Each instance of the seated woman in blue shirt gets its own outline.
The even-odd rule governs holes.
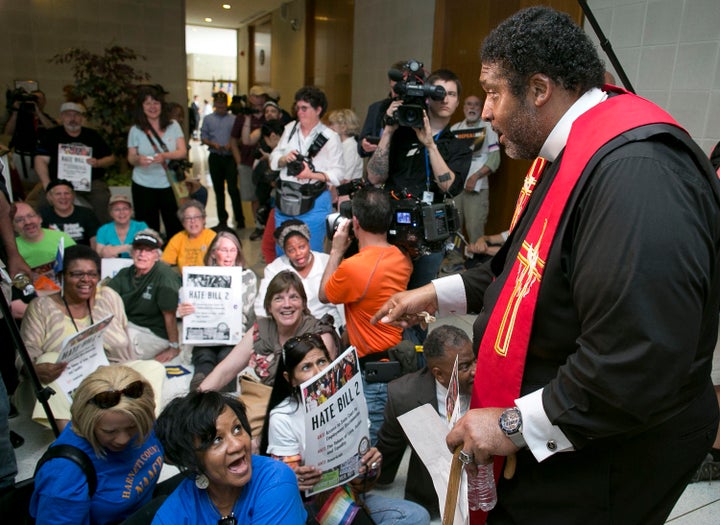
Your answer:
[[[106,525],[119,523],[150,500],[163,465],[162,448],[153,430],[155,402],[152,387],[137,371],[122,365],[101,366],[84,379],[75,392],[71,410],[71,421],[52,445],[71,445],[83,451],[91,460],[96,471],[97,487],[93,496],[89,495],[87,475],[79,465],[64,458],[51,459],[42,465],[35,476],[35,488],[30,505],[30,513],[36,520],[36,525]]]
[[[170,402],[158,418],[157,432],[165,451],[168,463],[175,465],[187,476],[166,500],[155,515],[152,525],[175,525],[181,523],[197,525],[235,524],[250,525],[301,525],[305,523],[306,513],[303,507],[293,471],[286,465],[272,459],[251,454],[251,430],[242,402],[236,398],[212,392],[194,392]]]
[[[103,258],[129,258],[132,241],[137,233],[149,227],[142,221],[137,221],[132,218],[132,203],[130,198],[122,193],[110,197],[108,208],[113,221],[103,225],[98,229],[96,237],[96,252]]]

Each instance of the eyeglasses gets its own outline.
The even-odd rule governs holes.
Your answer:
[[[237,525],[237,519],[232,512],[230,515],[223,517],[218,520],[217,525]]]
[[[238,253],[238,249],[233,247],[234,248],[218,248],[214,251],[221,253],[228,254],[234,254]]]
[[[183,219],[183,221],[191,222],[192,221],[205,219],[203,215],[197,215],[195,216],[185,216]]]
[[[38,217],[38,215],[34,213],[23,216],[16,216],[14,220],[14,224],[21,225],[33,219]]]
[[[115,390],[102,392],[94,396],[90,401],[98,407],[102,409],[108,409],[117,405],[121,399],[121,395],[124,395],[129,398],[136,399],[140,398],[144,392],[144,383],[140,380],[131,383],[121,390]]]
[[[81,279],[85,277],[89,279],[98,279],[100,275],[95,271],[89,271],[85,272],[79,271],[74,271],[72,272],[68,272],[68,276],[74,279]]]
[[[308,106],[303,105],[296,105],[296,111],[298,112],[302,112],[309,111],[314,108],[311,107],[313,106],[307,105]]]

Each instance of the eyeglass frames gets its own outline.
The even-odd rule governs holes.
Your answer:
[[[121,390],[115,390],[98,393],[89,401],[102,409],[109,409],[119,404],[122,394],[129,398],[136,399],[140,398],[144,392],[144,385],[143,381],[139,380],[131,383]]]

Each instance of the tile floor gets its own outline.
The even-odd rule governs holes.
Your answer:
[[[696,483],[689,485],[672,512],[666,523],[677,525],[714,525],[720,522],[720,481]],[[18,481],[28,478],[32,475],[36,463],[43,451],[53,440],[52,431],[44,428],[30,420],[28,415],[31,409],[27,400],[18,404],[20,415],[10,421],[11,428],[25,439],[25,443],[15,451],[18,464]],[[207,171],[207,151],[197,141],[193,141],[190,158],[193,163],[196,175],[200,176],[210,191],[207,209],[208,217],[208,227],[214,226],[217,222],[214,197]],[[245,255],[252,269],[261,277],[263,264],[260,254],[260,241],[250,241],[248,238],[253,228],[247,228],[239,232],[242,239]],[[393,485],[377,490],[387,496],[402,497],[406,476],[408,453]],[[170,379],[163,396],[165,400],[186,392],[191,375]],[[443,323],[455,325],[471,333],[473,316],[459,315],[446,319],[442,319]],[[177,363],[190,368],[188,352],[183,352],[177,359]],[[163,478],[170,476],[177,471],[168,465],[163,472]],[[439,524],[441,520],[437,519],[431,523]],[[246,217],[252,216],[247,208]]]

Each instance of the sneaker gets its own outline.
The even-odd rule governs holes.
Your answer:
[[[712,454],[707,454],[707,455],[689,482],[692,483],[703,481],[711,481],[720,479],[720,461],[715,460]]]
[[[250,234],[249,239],[252,241],[258,240],[258,239],[262,238],[264,233],[264,229],[258,228],[257,228]]]
[[[198,391],[197,390],[199,386],[205,378],[206,374],[199,372],[195,374],[191,380],[189,387],[189,391],[192,392]]]

